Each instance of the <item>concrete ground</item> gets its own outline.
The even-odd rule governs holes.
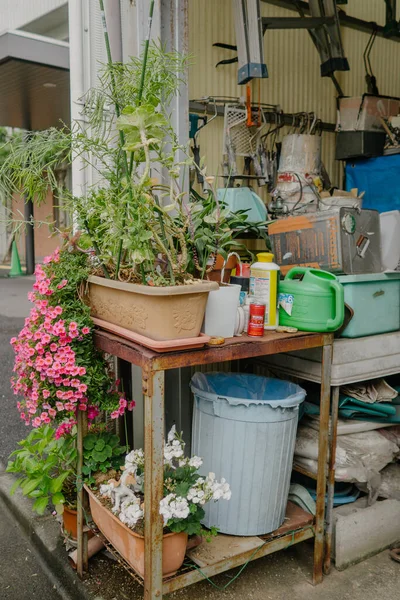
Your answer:
[[[72,599],[111,600],[140,600],[143,590],[126,572],[122,567],[101,553],[90,562],[90,571],[85,580],[85,586],[81,588],[67,562],[67,556],[60,542],[59,528],[51,517],[34,518],[23,497],[17,494],[11,501],[7,494],[10,476],[1,472],[1,467],[18,441],[26,436],[26,428],[19,418],[9,383],[13,362],[13,352],[8,339],[18,333],[31,306],[25,297],[31,287],[33,278],[8,279],[0,277],[0,509],[0,600],[29,600],[37,598],[44,600]],[[170,595],[171,600],[289,600],[400,600],[400,565],[390,560],[388,550],[342,572],[334,571],[317,587],[311,586],[312,546],[306,542],[287,550],[250,563],[241,574],[225,591],[221,590],[236,574],[237,570],[213,578],[214,587],[207,581],[195,585]]]
[[[14,355],[10,342],[10,338],[18,334],[19,330],[23,327],[25,318],[29,313],[31,305],[27,298],[27,294],[30,290],[34,281],[34,277],[24,277],[12,279],[0,277],[0,462],[6,463],[9,455],[15,448],[17,442],[27,435],[26,427],[19,417],[16,408],[16,400],[10,389],[10,378],[12,374]]]
[[[168,600],[336,600],[400,600],[400,565],[390,559],[389,552],[385,551],[341,572],[332,569],[331,574],[324,578],[323,583],[315,587],[311,584],[312,576],[312,544],[302,543],[285,551],[251,562],[233,582],[239,568],[213,578],[211,583],[207,581],[196,584],[167,596]],[[92,600],[142,600],[143,589],[121,566],[100,554],[90,561],[90,572],[84,581]],[[232,581],[228,588],[222,589]]]
[[[61,598],[57,590],[57,585],[51,581],[44,569],[35,549],[22,531],[16,520],[13,520],[2,502],[0,500],[0,554],[1,558],[0,581],[0,599],[5,600],[57,600]]]
[[[9,342],[11,337],[16,335],[22,327],[30,309],[27,293],[31,288],[33,281],[32,277],[9,279],[1,277],[0,282],[0,399],[0,476],[9,455],[15,448],[18,441],[27,436],[27,428],[20,419],[16,407],[16,399],[10,388],[10,379],[12,372],[14,354]],[[0,598],[6,600],[28,600],[32,599],[57,600],[61,597],[57,591],[57,586],[51,581],[38,553],[4,503],[0,500]]]

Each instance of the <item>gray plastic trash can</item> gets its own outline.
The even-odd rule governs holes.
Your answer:
[[[221,533],[243,536],[260,535],[273,531],[280,527],[284,520],[288,497],[298,418],[299,406],[307,394],[302,388],[291,382],[254,375],[223,373],[195,373],[191,381],[191,388],[195,398],[193,419],[192,454],[204,458],[201,473],[205,475],[210,471],[215,473],[217,478],[224,477],[231,486],[232,496],[230,501],[210,502],[205,507],[206,514],[203,522],[206,527],[216,526]]]

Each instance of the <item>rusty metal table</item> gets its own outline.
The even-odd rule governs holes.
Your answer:
[[[164,593],[168,593],[222,572],[311,537],[315,537],[313,580],[315,584],[321,582],[323,576],[326,469],[328,450],[330,398],[330,379],[333,336],[329,334],[300,332],[292,334],[268,332],[260,339],[244,336],[227,340],[223,345],[187,351],[158,353],[102,330],[97,330],[94,335],[95,344],[99,349],[142,368],[142,384],[144,396],[145,474],[145,559],[144,600],[159,600]],[[244,552],[228,559],[222,559],[202,570],[189,570],[163,582],[162,573],[162,549],[163,527],[159,509],[159,503],[163,495],[164,396],[164,375],[166,370],[181,367],[197,366],[228,361],[239,360],[322,346],[321,385],[321,398],[316,516],[311,528],[309,523],[295,529],[278,538],[266,536],[262,548],[256,553]],[[82,573],[87,564],[87,559],[83,520],[83,511],[85,500],[81,491],[81,500],[78,504],[78,572]],[[85,432],[84,416],[78,420],[78,445],[82,446],[82,439]]]

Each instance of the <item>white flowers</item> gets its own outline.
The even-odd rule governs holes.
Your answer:
[[[159,512],[163,519],[164,527],[168,527],[172,531],[186,531],[190,534],[196,534],[201,532],[201,522],[205,512],[200,508],[210,501],[229,500],[231,496],[230,486],[225,479],[217,480],[215,474],[211,472],[205,477],[200,477],[197,472],[204,463],[200,456],[185,457],[185,443],[174,425],[168,434],[166,443],[164,447],[164,486],[168,493],[160,502]],[[131,451],[125,458],[125,466],[119,481],[111,480],[100,486],[100,495],[111,499],[112,510],[124,524],[133,529],[144,516],[143,496],[144,488],[144,453],[142,449]]]
[[[216,481],[214,473],[209,473],[206,478],[201,477],[197,479],[195,485],[190,488],[187,495],[187,499],[195,504],[203,505],[212,500],[217,501],[221,499],[229,500],[231,497],[231,492],[229,484],[222,478],[220,482]]]
[[[189,516],[190,512],[189,504],[186,498],[178,497],[172,493],[162,499],[160,503],[160,514],[163,518],[164,524],[165,527],[171,519],[185,519]]]
[[[231,490],[229,485],[223,477],[220,482],[214,480],[211,485],[213,494],[211,498],[215,501],[222,499],[226,500],[230,500],[231,496]]]
[[[140,505],[140,499],[136,497],[134,500],[127,500],[121,503],[121,510],[119,514],[119,518],[122,523],[126,524],[129,528],[134,528],[138,521],[143,518],[144,513]]]
[[[199,457],[195,456],[189,459],[189,466],[195,468],[196,470],[200,468],[202,466],[203,462],[203,460]]]
[[[170,430],[167,437],[168,443],[170,443],[175,439],[176,435],[176,427],[177,426],[173,425]]]
[[[183,457],[184,453],[183,445],[180,440],[176,439],[171,442],[165,445],[164,450],[164,463],[171,464],[174,458],[178,458]]]
[[[143,469],[144,469],[144,453],[142,449],[138,449],[140,450],[135,450],[126,455],[125,461],[125,465],[126,469],[136,467],[136,471],[138,468]]]

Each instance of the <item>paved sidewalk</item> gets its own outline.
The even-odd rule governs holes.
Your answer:
[[[20,419],[16,406],[17,399],[10,390],[10,378],[12,374],[14,355],[9,339],[17,334],[24,324],[24,319],[29,313],[31,305],[27,299],[27,293],[31,289],[34,277],[10,279],[0,277],[0,479],[0,600],[51,600],[68,599],[77,596],[68,592],[63,569],[58,567],[65,563],[66,571],[70,571],[66,554],[60,541],[59,532],[52,517],[43,517],[38,519],[30,509],[30,501],[24,498],[17,492],[15,496],[10,497],[8,491],[12,483],[11,476],[3,473],[9,454],[16,448],[17,442],[27,436],[28,429]],[[72,570],[68,576],[73,591],[75,585]],[[48,550],[48,556],[43,558],[43,544]],[[78,593],[78,598],[83,598],[82,594]]]
[[[17,335],[24,324],[24,319],[29,313],[31,305],[27,298],[27,293],[31,290],[34,279],[33,277],[22,277],[13,279],[0,278],[0,400],[0,461],[6,464],[8,456],[16,448],[16,443],[27,435],[27,428],[20,418],[16,406],[16,399],[10,388],[10,380],[14,359],[14,353],[10,343],[10,338]]]
[[[56,585],[52,583],[45,572],[35,549],[29,542],[21,529],[0,500],[0,555],[1,559],[0,580],[0,599],[5,600],[59,600],[62,596],[58,593]]]

